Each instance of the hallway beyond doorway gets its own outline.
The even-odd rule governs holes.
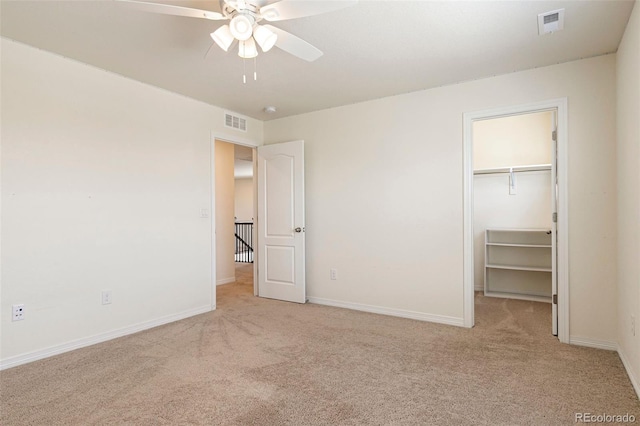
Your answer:
[[[253,267],[254,268],[253,263],[247,263],[235,262],[235,273],[236,281],[232,283],[221,285],[217,287],[217,302],[218,306],[225,306],[230,298],[239,297],[254,297]]]

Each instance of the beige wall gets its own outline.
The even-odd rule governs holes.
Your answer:
[[[616,342],[615,226],[615,150],[611,148],[615,135],[615,54],[588,59],[296,116],[265,123],[265,143],[304,139],[306,152],[307,272],[308,293],[311,299],[380,307],[395,313],[416,312],[426,319],[462,322],[463,308],[463,188],[462,123],[463,113],[566,97],[569,105],[569,251],[571,335],[595,341]],[[329,280],[329,268],[339,269],[339,280]]]
[[[223,110],[8,40],[2,40],[2,126],[2,189],[1,353],[2,366],[12,365],[212,309],[211,244],[211,217],[201,218],[201,210],[211,208],[211,134],[258,143],[262,140],[262,122],[250,120],[248,134],[224,128]],[[11,323],[11,304],[25,303],[26,320]],[[112,289],[112,304],[101,306],[101,290]]]
[[[619,351],[629,371],[637,393],[640,397],[640,173],[640,8],[640,4],[637,0],[617,55],[617,147],[618,235],[618,268],[617,272],[618,282],[618,337]],[[635,315],[636,329],[635,337],[631,332],[631,315]]]
[[[552,112],[548,112],[525,114],[495,119],[475,121],[473,125],[473,159],[474,169],[484,169],[528,165],[551,164],[551,134]]]
[[[235,265],[234,250],[235,246],[234,227],[234,208],[235,190],[234,167],[234,145],[216,140],[215,145],[215,203],[216,215],[215,219],[216,227],[216,284],[226,284],[235,281]]]
[[[254,212],[253,205],[253,178],[244,178],[242,179],[235,179],[235,216],[237,221],[253,221]]]

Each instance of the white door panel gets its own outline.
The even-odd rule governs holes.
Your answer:
[[[304,221],[304,145],[302,140],[258,147],[257,179],[258,183],[258,218],[257,222],[258,238],[258,296],[300,303],[306,303],[304,248],[305,244]]]
[[[294,227],[294,194],[292,190],[294,183],[295,158],[288,156],[277,154],[264,161],[264,174],[265,192],[270,195],[265,199],[266,203],[265,207],[266,211],[266,236],[273,238],[293,238]]]

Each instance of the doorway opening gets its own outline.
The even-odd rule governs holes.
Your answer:
[[[555,252],[554,230],[552,215],[555,210],[555,153],[553,135],[556,128],[556,110],[549,110],[475,121],[473,125],[474,198],[473,202],[475,311],[477,324],[488,326],[494,325],[494,312],[507,309],[531,330],[558,333],[552,310],[552,297],[555,285],[553,256]],[[495,298],[518,300],[514,302]]]
[[[216,308],[219,287],[236,282],[236,263],[250,263],[253,267],[242,265],[238,266],[245,281],[246,295],[306,304],[305,257],[304,171],[304,141],[300,140],[273,144],[266,146],[251,146],[244,157],[239,147],[240,159],[247,162],[252,159],[253,224],[250,244],[246,233],[239,245],[242,249],[253,254],[235,253],[236,241],[235,179],[234,170],[235,146],[241,145],[214,139],[211,151],[212,210],[214,214],[211,228],[216,230],[212,235],[212,309]],[[254,262],[236,262],[243,255]],[[249,290],[253,281],[253,292]],[[252,279],[247,278],[252,272]]]
[[[228,297],[254,296],[254,267],[255,231],[254,227],[255,205],[254,162],[254,148],[215,139],[214,147],[215,167],[215,243],[216,299],[223,304]]]
[[[464,195],[464,325],[471,328],[475,323],[475,305],[478,300],[485,315],[489,306],[504,306],[507,300],[522,300],[511,305],[523,307],[530,312],[537,310],[545,322],[549,334],[558,335],[560,341],[568,343],[567,214],[566,191],[567,187],[566,174],[566,98],[536,104],[465,114],[464,119],[465,188]]]

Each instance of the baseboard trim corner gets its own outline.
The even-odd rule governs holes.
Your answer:
[[[82,348],[149,329],[190,317],[211,311],[211,305],[208,305],[169,315],[152,320],[147,321],[85,338],[78,339],[73,341],[20,355],[13,356],[6,359],[0,360],[0,371],[50,357]]]
[[[588,347],[607,350],[616,351],[618,350],[618,346],[616,342],[603,341],[595,339],[583,337],[575,336],[569,336],[569,344],[580,346]]]
[[[216,281],[216,285],[220,285],[229,284],[235,282],[236,280],[235,276],[233,277],[232,277],[221,279]]]
[[[620,347],[618,346],[617,352],[621,360],[629,378],[638,398],[640,399],[640,382],[639,378],[635,376],[627,357]]]
[[[455,326],[464,327],[464,323],[463,318],[445,316],[398,309],[348,302],[340,301],[329,299],[313,297],[308,298],[309,303],[349,309],[366,312],[378,314],[398,317],[436,323]]]

